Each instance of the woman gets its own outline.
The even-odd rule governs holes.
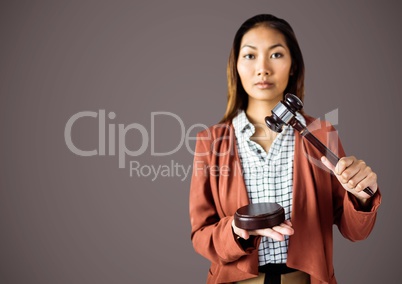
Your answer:
[[[272,132],[265,124],[264,119],[286,93],[293,93],[303,100],[304,92],[304,67],[303,58],[293,30],[287,22],[274,16],[264,14],[250,18],[240,27],[235,36],[228,64],[228,102],[226,112],[221,122],[198,134],[190,194],[190,215],[192,230],[191,238],[196,251],[211,261],[207,283],[336,283],[333,266],[333,241],[332,228],[335,223],[344,237],[354,241],[366,238],[373,228],[381,196],[378,191],[376,174],[362,161],[352,157],[345,157],[343,149],[333,127],[323,121],[313,134],[341,158],[335,168],[311,145],[303,140],[289,125],[279,134]],[[277,202],[285,209],[286,221],[277,227],[248,231],[236,227],[233,217],[238,207],[257,202]],[[315,120],[311,117],[301,113],[298,118],[308,125]],[[368,186],[375,193],[372,198],[362,190]]]

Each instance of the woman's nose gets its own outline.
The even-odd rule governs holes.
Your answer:
[[[270,75],[271,73],[270,67],[267,60],[264,58],[260,58],[259,62],[258,60],[257,71],[257,75],[259,76]]]

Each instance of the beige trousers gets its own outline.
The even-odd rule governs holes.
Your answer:
[[[310,276],[307,274],[301,271],[297,271],[293,272],[281,275],[281,284],[310,284]],[[258,277],[245,280],[238,282],[235,283],[239,284],[264,284],[265,273],[259,273]]]

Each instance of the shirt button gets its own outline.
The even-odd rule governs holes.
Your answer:
[[[257,151],[258,154],[261,154],[261,150],[259,148]]]

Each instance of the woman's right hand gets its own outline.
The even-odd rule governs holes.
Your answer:
[[[285,220],[283,224],[282,222],[280,225],[269,228],[253,230],[246,230],[239,228],[235,225],[234,221],[233,219],[232,224],[233,232],[238,236],[242,238],[247,240],[251,235],[258,236],[265,236],[273,239],[279,241],[283,241],[285,237],[283,236],[288,235],[293,235],[294,233],[294,229],[292,228],[292,224],[289,220]]]

